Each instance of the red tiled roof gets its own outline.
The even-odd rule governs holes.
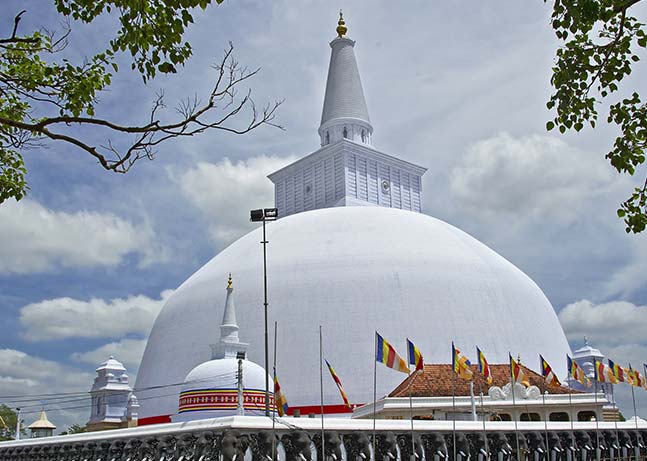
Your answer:
[[[388,397],[409,397],[409,382],[413,380],[411,387],[411,396],[416,397],[435,397],[452,395],[452,379],[453,373],[451,364],[425,364],[422,373],[412,374],[408,377],[390,393]],[[542,392],[546,390],[550,394],[566,394],[570,391],[566,388],[545,388],[543,376],[522,365],[521,366],[531,385],[537,386]],[[510,382],[510,369],[508,364],[489,364],[493,380],[492,386],[502,387]],[[471,365],[470,368],[473,372],[474,392],[478,395],[481,389],[486,395],[488,387],[483,377],[478,371],[478,365]],[[461,379],[456,376],[454,380],[454,396],[469,396],[469,381]],[[574,389],[573,393],[580,393]]]

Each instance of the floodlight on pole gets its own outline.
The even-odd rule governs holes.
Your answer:
[[[264,341],[265,363],[265,415],[270,417],[269,398],[269,379],[268,375],[269,365],[268,340],[268,311],[267,288],[267,261],[266,246],[268,242],[266,238],[266,221],[275,221],[278,217],[278,208],[265,208],[250,210],[250,222],[262,222],[263,236],[261,243],[263,246],[263,267],[264,289]]]

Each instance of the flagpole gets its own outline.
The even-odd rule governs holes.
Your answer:
[[[614,427],[617,440],[619,444],[619,439],[618,426],[617,422],[620,414],[615,395],[615,389],[612,382],[613,401],[616,412],[616,416],[614,419]],[[607,363],[612,371],[612,373],[617,382],[619,380],[619,376],[616,373],[616,367],[611,367],[610,363],[610,359],[607,358]],[[609,455],[611,455],[611,447],[609,447]],[[623,380],[624,383],[624,377]]]
[[[476,406],[474,392],[473,379],[469,381],[470,399],[471,412],[472,420],[477,422]]]
[[[544,425],[546,444],[547,460],[550,461],[550,450],[548,432],[548,414],[546,410],[545,394],[546,394],[545,386],[545,382],[542,391],[542,404],[544,416]]]
[[[272,454],[271,452],[272,461],[275,461],[276,440],[275,431],[276,411],[275,407],[272,412]],[[276,354],[277,346],[277,321],[275,321],[274,330],[274,340],[273,363],[273,367],[274,379],[276,379],[276,364],[277,352]],[[276,408],[276,395],[274,395],[274,405]]]
[[[516,453],[517,461],[521,461],[520,454],[520,447],[518,433],[518,422],[515,414],[517,411],[516,405],[515,388],[515,383],[512,366],[512,357],[509,351],[509,365],[510,369],[511,389],[512,396],[513,402],[513,413],[512,411],[513,417],[515,430],[516,448]]]
[[[576,447],[574,432],[573,412],[572,397],[572,392],[571,381],[572,377],[569,369],[569,373],[567,381],[568,385],[569,405],[569,410],[570,414],[569,416],[571,432],[571,439],[572,447]]]
[[[634,376],[630,377],[632,378],[631,388],[633,407],[636,430],[638,430],[638,419],[637,414],[635,397],[634,386],[635,379],[635,374],[634,372]],[[629,364],[630,369],[632,369],[631,364]]]
[[[374,362],[374,369],[373,392],[373,431],[372,429],[373,435],[372,443],[373,455],[373,460],[377,460],[376,451],[376,387],[377,365],[377,332],[375,332],[375,344],[373,360]]]
[[[414,428],[413,416],[412,395],[412,388],[413,382],[417,376],[417,371],[414,371],[414,375],[411,377],[408,390],[409,394],[409,400],[410,418],[411,424],[412,452],[411,461],[415,461],[415,451]]]
[[[481,407],[483,426],[483,432],[485,444],[485,448],[487,453],[487,458],[489,461],[490,457],[489,447],[486,429],[485,410],[484,412],[483,393],[482,384],[483,383],[479,382],[479,390]],[[480,364],[480,356],[478,359]]]
[[[411,438],[412,450],[411,461],[415,461],[415,452],[414,429],[413,416],[412,393],[412,386],[418,372],[417,367],[417,363],[413,360],[415,368],[414,375],[410,377],[410,382],[408,387],[409,399],[409,404],[411,427]],[[407,337],[407,350],[408,362],[409,366],[412,363],[411,350],[409,346],[409,340]]]
[[[618,422],[619,414],[619,409],[617,405],[615,394],[615,390],[614,389],[613,402],[614,400],[614,405],[616,409],[616,416],[614,419],[614,426],[615,430],[616,438],[619,444]],[[613,447],[610,447],[609,451],[611,454],[611,448]],[[615,372],[614,375],[615,377]]]
[[[323,461],[325,460],[325,452],[324,429],[324,404],[323,381],[323,354],[322,327],[323,326],[319,325],[319,339],[320,371],[320,397],[321,419],[321,449],[322,451],[320,460]]]
[[[455,378],[456,372],[452,366],[452,406],[453,410],[452,419],[452,430],[453,444],[452,442],[453,448],[453,461],[456,461],[456,452],[457,454],[456,445],[456,418],[455,395]],[[453,354],[452,363],[455,359],[456,353],[453,346],[452,351]]]
[[[540,353],[539,357],[540,359],[540,366],[539,368],[542,372],[543,379],[542,388],[542,405],[544,424],[545,435],[546,445],[546,461],[550,461],[550,450],[548,432],[548,414],[546,410],[546,404],[545,400],[546,388],[547,384],[544,369],[544,360]]]
[[[597,395],[598,394],[597,387],[598,381],[594,379],[594,395],[595,409],[596,417],[595,415],[596,423],[596,444],[597,442],[596,451],[596,458],[598,461],[601,457],[601,453],[599,448],[600,444],[599,431],[599,419],[597,413],[597,402],[598,404]],[[595,360],[595,377],[599,376],[598,375],[597,366],[597,360]]]

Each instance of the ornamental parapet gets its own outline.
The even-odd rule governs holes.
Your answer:
[[[458,461],[496,459],[548,460],[552,461],[608,459],[619,461],[642,461],[646,459],[647,422],[641,420],[628,422],[538,422],[412,421],[400,420],[357,420],[334,418],[324,420],[323,443],[321,420],[306,418],[276,418],[236,416],[230,417],[52,437],[0,443],[0,461],[50,460],[55,461],[224,461],[270,461],[275,458],[284,461],[365,461],[380,460],[405,461],[415,455],[417,459]],[[319,456],[324,446],[325,457]]]

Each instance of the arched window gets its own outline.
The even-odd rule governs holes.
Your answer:
[[[348,138],[348,132],[346,127],[344,127],[343,132],[343,138]]]
[[[596,415],[594,411],[582,411],[578,412],[577,419],[579,421],[594,421],[596,417]]]
[[[541,419],[539,414],[537,413],[522,413],[520,417],[521,422],[522,421],[540,421]]]
[[[330,136],[328,131],[326,131],[326,144],[329,144],[330,142]]]
[[[362,142],[366,142],[366,136],[364,128],[363,130],[362,128],[361,135]]]
[[[552,421],[569,421],[569,415],[565,412],[554,412],[556,413],[551,413],[549,416],[549,420]]]

